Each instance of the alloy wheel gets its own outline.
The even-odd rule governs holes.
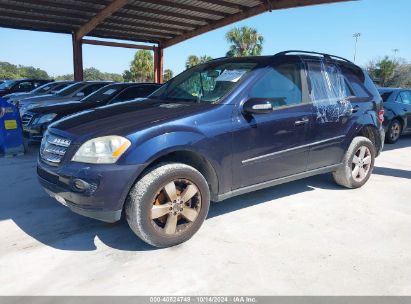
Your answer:
[[[362,182],[367,176],[370,170],[372,161],[372,156],[369,148],[365,146],[360,146],[359,148],[354,155],[352,161],[352,176],[354,180],[358,182]]]
[[[399,137],[400,135],[401,127],[399,123],[397,122],[393,122],[391,126],[390,134],[390,138],[392,141],[396,141]]]
[[[151,215],[151,221],[155,228],[170,236],[179,234],[189,229],[198,216],[201,208],[201,195],[197,186],[189,180],[183,179],[176,179],[166,184],[157,194],[152,204]]]

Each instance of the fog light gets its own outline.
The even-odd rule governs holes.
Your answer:
[[[89,183],[86,182],[86,181],[79,179],[74,179],[73,182],[75,188],[80,191],[86,191],[90,187]]]

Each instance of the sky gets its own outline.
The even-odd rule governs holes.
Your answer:
[[[337,55],[353,60],[354,48],[354,33],[361,33],[358,43],[356,63],[364,67],[369,60],[385,56],[394,56],[393,49],[398,49],[397,57],[402,57],[411,63],[411,0],[360,0],[356,1],[272,11],[230,25],[193,38],[164,50],[164,68],[173,70],[174,76],[184,70],[185,61],[189,55],[208,55],[214,58],[225,56],[229,46],[224,37],[225,33],[233,27],[246,26],[255,28],[264,38],[263,55],[268,55],[289,49],[317,51]],[[15,64],[29,65],[43,69],[53,76],[73,73],[71,35],[48,33],[0,28],[0,61],[6,61]],[[83,68],[94,67],[104,72],[121,73],[128,68],[136,50],[101,46],[83,45]]]

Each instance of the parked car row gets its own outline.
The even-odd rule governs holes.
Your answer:
[[[22,120],[23,129],[26,133],[27,137],[32,141],[40,141],[49,124],[62,118],[75,113],[110,104],[113,104],[139,98],[146,97],[161,86],[159,84],[149,83],[112,83],[108,84],[104,82],[81,82],[70,86],[54,95],[41,97],[35,97],[22,101],[21,111],[23,111]]]
[[[385,112],[384,117],[384,126],[386,134],[386,142],[391,144],[397,142],[401,135],[411,133],[411,89],[393,88],[380,88],[379,91],[383,100]]]
[[[51,82],[52,80],[30,79],[26,78],[28,79],[10,80],[4,80],[0,85],[0,97],[13,93],[26,92],[32,91],[33,90],[44,84]]]
[[[143,241],[158,247],[172,246],[186,241],[196,233],[206,218],[211,201],[220,201],[234,196],[318,174],[331,172],[336,183],[347,188],[358,188],[366,183],[372,172],[375,158],[381,152],[384,142],[384,110],[381,96],[367,73],[348,60],[335,56],[311,52],[289,51],[270,56],[215,59],[189,69],[172,79],[145,98],[124,102],[131,89],[125,84],[112,84],[79,101],[28,110],[23,118],[26,130],[37,125],[38,134],[44,132],[37,165],[37,173],[41,184],[53,198],[76,213],[107,222],[117,222],[124,213],[130,227]],[[71,111],[86,110],[66,117]],[[52,123],[46,128],[42,123],[47,121]]]

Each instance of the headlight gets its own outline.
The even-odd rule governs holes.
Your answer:
[[[25,108],[28,110],[32,109],[39,106],[41,104],[35,103],[31,103],[33,104],[28,104]]]
[[[122,154],[128,149],[131,144],[129,140],[123,137],[119,136],[105,136],[92,139],[86,142],[81,146],[73,157],[72,161],[88,163],[103,164],[110,164],[115,163]]]
[[[37,121],[37,124],[40,124],[49,122],[53,120],[57,115],[56,113],[50,113],[39,117]]]

